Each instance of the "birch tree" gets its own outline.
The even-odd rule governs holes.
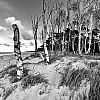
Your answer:
[[[90,33],[89,38],[89,47],[87,52],[90,53],[91,45],[92,35],[93,23],[93,15],[91,13],[90,19],[89,32]]]
[[[54,42],[54,37],[53,39],[54,35],[54,34],[56,26],[56,22],[54,18],[52,13],[51,12],[50,22],[51,26],[50,24],[51,31],[52,43],[51,41],[52,45],[52,50],[53,52]]]
[[[43,37],[43,39],[44,49],[46,57],[47,62],[49,62],[49,55],[46,45],[47,29],[48,27],[48,22],[50,21],[50,17],[52,13],[53,12],[57,10],[58,9],[58,5],[57,8],[55,5],[57,4],[58,0],[52,0],[54,1],[50,0],[43,0],[43,4],[42,15],[43,29],[44,29],[43,34],[44,32]],[[60,8],[63,4],[64,3],[60,3]]]
[[[15,24],[13,24],[12,27],[14,32],[14,36],[13,41],[14,39],[14,51],[16,59],[17,63],[16,61],[17,69],[17,78],[20,79],[22,78],[23,74],[23,62],[21,54],[20,45],[20,34],[18,26]]]
[[[88,12],[90,16],[89,20],[90,18],[89,29],[90,30],[89,33],[90,33],[89,38],[89,47],[87,53],[90,53],[91,47],[91,46],[92,32],[93,28],[97,28],[97,26],[98,22],[97,24],[98,20],[99,18],[100,20],[99,15],[97,12],[98,12],[98,0],[91,0],[93,1],[90,0],[89,3],[89,7],[87,12]],[[90,2],[91,2],[91,3],[90,4]]]
[[[33,18],[31,14],[30,13],[32,24],[33,33],[35,42],[35,53],[37,50],[37,34],[39,23],[39,22],[41,18],[41,16],[39,17],[36,15],[35,14]]]
[[[66,28],[70,28],[68,27],[71,26],[70,22],[69,18],[70,20],[70,16],[71,4],[71,0],[68,0],[67,3],[67,21],[66,25],[67,23]],[[69,38],[68,43],[68,52],[70,51],[69,48],[70,50],[70,45],[71,41],[70,36],[71,35],[69,30],[69,36],[68,40]]]
[[[43,42],[44,50],[46,58],[46,61],[49,62],[50,61],[49,56],[49,55],[46,44],[47,30],[48,19],[46,19],[47,13],[48,12],[47,9],[49,9],[49,3],[50,1],[43,0],[43,4],[42,15],[43,29],[44,29],[43,32]]]
[[[72,10],[73,10],[76,17],[76,19],[79,23],[78,29],[79,33],[79,36],[78,41],[79,39],[78,44],[78,48],[79,54],[83,53],[81,51],[81,40],[82,42],[81,36],[82,30],[81,30],[84,19],[86,17],[85,14],[87,11],[90,6],[91,8],[91,6],[93,3],[94,2],[90,0],[90,3],[89,0],[87,0],[87,2],[79,0],[77,0],[77,2],[72,3],[71,8],[72,6]],[[89,16],[90,20],[90,40],[91,38],[92,27],[93,25],[92,20],[92,16],[90,12],[89,13],[90,18]],[[81,10],[81,4],[83,4],[83,8]],[[91,43],[91,40],[88,41]],[[90,50],[90,45],[89,48],[88,50]],[[85,3],[84,4],[84,2],[85,2]]]

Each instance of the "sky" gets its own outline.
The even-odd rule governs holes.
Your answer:
[[[21,51],[29,51],[34,50],[34,42],[32,30],[31,26],[31,22],[30,13],[33,15],[37,15],[40,16],[41,14],[42,4],[42,0],[0,0],[0,52],[12,52],[14,51],[13,44],[14,46],[13,42],[13,38],[14,32],[13,34],[12,24],[14,23],[18,25],[20,31],[21,37]],[[40,44],[39,41],[38,44]]]
[[[13,36],[14,32],[13,34],[12,24],[14,24],[14,23],[18,25],[20,31],[21,37],[21,51],[27,51],[31,50],[30,51],[34,50],[34,42],[32,30],[31,25],[31,21],[30,12],[32,15],[36,15],[40,16],[42,12],[42,0],[0,0],[0,52],[12,52],[14,51],[13,44],[14,46],[13,41]],[[38,44],[40,47],[40,43],[38,40]],[[61,1],[65,1],[67,0],[63,0]]]

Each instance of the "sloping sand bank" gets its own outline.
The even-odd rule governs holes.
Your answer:
[[[99,97],[100,91],[100,74],[99,61],[90,60],[85,58],[71,57],[67,57],[68,56],[64,57],[58,57],[60,58],[51,64],[49,66],[42,62],[38,63],[33,63],[36,62],[36,61],[41,59],[37,58],[26,60],[24,62],[24,68],[27,69],[27,75],[23,77],[20,81],[13,83],[11,81],[11,74],[9,74],[10,71],[14,69],[15,68],[10,68],[9,72],[3,75],[1,75],[3,72],[1,74],[0,72],[0,76],[2,76],[0,79],[0,88],[1,100],[100,100],[100,95]]]

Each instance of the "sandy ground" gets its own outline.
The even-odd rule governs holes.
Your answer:
[[[43,83],[37,84],[34,86],[27,88],[24,90],[23,90],[21,85],[21,81],[11,84],[8,77],[6,79],[6,76],[0,79],[0,96],[1,94],[0,100],[6,100],[2,98],[2,97],[4,90],[5,89],[9,89],[11,87],[17,86],[14,90],[6,99],[7,100],[70,100],[70,96],[72,92],[73,91],[70,91],[69,87],[64,86],[60,86],[59,88],[59,84],[61,79],[61,74],[58,73],[62,72],[62,74],[64,70],[63,69],[67,67],[67,65],[71,62],[75,62],[71,65],[76,69],[80,67],[81,68],[89,68],[83,63],[86,62],[91,62],[91,60],[84,59],[84,61],[76,57],[72,57],[66,56],[67,57],[62,57],[57,60],[51,64],[49,65],[44,64],[46,63],[41,62],[42,60],[41,58],[37,57],[38,58],[33,58],[29,57],[29,58],[23,61],[23,63],[28,63],[30,64],[26,64],[24,67],[30,70],[28,74],[33,75],[31,74],[35,75],[39,73],[48,80],[48,84]],[[0,71],[4,69],[8,66],[16,64],[16,60],[14,56],[12,55],[13,56],[6,55],[8,56],[4,56],[0,57]],[[85,91],[85,90],[90,88],[88,84],[89,84],[89,82],[85,83],[85,79],[82,85],[87,84],[83,90]],[[24,54],[23,57],[24,58],[30,55],[31,54]],[[82,89],[81,87],[80,91]],[[76,99],[71,99],[74,100]],[[94,61],[93,59],[92,61]],[[40,61],[41,63],[39,63]],[[77,92],[76,93],[77,95]]]

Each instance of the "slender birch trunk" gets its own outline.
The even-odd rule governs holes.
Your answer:
[[[89,44],[88,53],[90,53],[91,45],[92,37],[92,33],[93,21],[93,15],[91,15],[90,18],[90,33],[89,40]]]
[[[37,50],[37,29],[36,29],[34,37],[35,41],[35,53]]]
[[[87,46],[86,48],[87,44],[87,37],[85,37],[85,54],[87,50]]]
[[[53,39],[54,41],[53,36],[53,31],[52,34],[52,53],[53,51],[53,43],[54,45],[53,41],[54,43]]]
[[[44,31],[43,34],[44,32],[43,37],[44,50],[47,62],[49,62],[49,56],[46,44],[46,40],[47,32],[47,26],[45,20],[45,14],[46,10],[45,7],[45,0],[43,0],[43,7],[42,18]]]
[[[79,38],[78,49],[80,55],[81,53],[81,24],[79,27]]]
[[[35,41],[35,50],[36,52],[38,47],[36,46],[38,46],[37,43],[37,36],[38,24],[40,20],[41,19],[37,17],[36,23],[35,26],[35,33],[34,37]],[[34,20],[35,20],[35,19],[34,18]]]
[[[100,39],[98,42],[99,50],[100,53]]]
[[[81,49],[81,54],[85,46],[84,45],[84,37],[82,35],[81,39],[82,43],[81,46],[82,44]]]
[[[53,40],[54,29],[52,21],[53,20],[52,16],[52,12],[51,14],[51,18],[52,30],[51,34],[52,40],[51,44],[52,42],[52,53],[53,51],[53,45],[54,43],[53,42],[54,38]]]
[[[89,42],[88,54],[89,52],[90,54],[91,45],[92,33],[91,29],[90,31]]]
[[[95,54],[95,39],[94,42],[94,47],[93,54]]]
[[[65,47],[65,33],[63,31],[63,37],[62,46],[62,50],[64,53],[65,49],[64,51]],[[64,21],[64,29],[66,29],[66,25]]]
[[[75,36],[72,41],[72,46],[73,52],[75,55],[75,47],[74,49],[75,41]]]
[[[85,54],[87,51],[87,37],[88,35],[87,28],[86,26],[86,31],[85,42]]]
[[[62,46],[62,53],[64,50],[64,32],[62,33],[63,35]]]
[[[68,40],[68,52],[70,52],[70,30],[68,34],[69,34],[68,37],[69,35]],[[69,22],[67,22],[66,28],[69,28]]]
[[[31,14],[30,13],[32,24],[33,33],[35,42],[35,54],[37,50],[37,36],[38,24],[40,20],[41,16],[39,19],[38,16],[36,16],[38,17],[34,16],[34,21],[33,19]]]

